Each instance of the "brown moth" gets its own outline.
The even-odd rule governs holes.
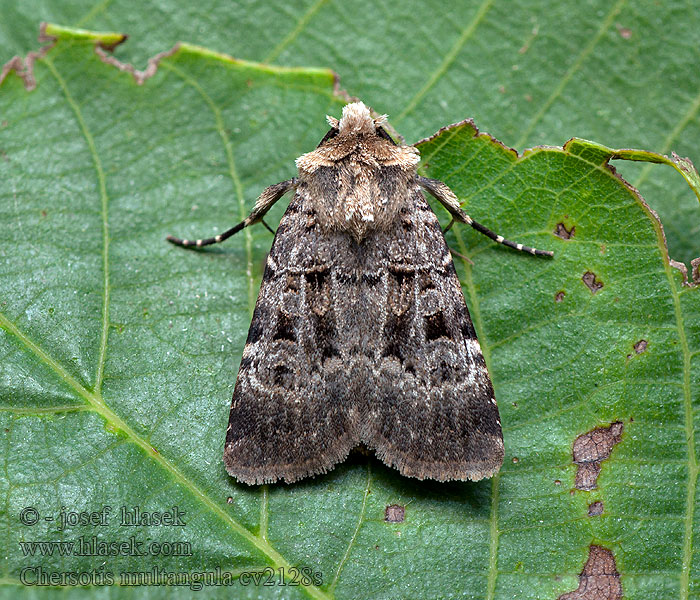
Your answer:
[[[493,388],[443,232],[422,191],[428,191],[457,219],[500,243],[538,256],[553,254],[510,242],[471,219],[461,208],[457,196],[442,182],[417,175],[419,152],[415,147],[397,145],[382,127],[387,117],[372,118],[363,102],[345,105],[341,120],[327,117],[331,128],[315,150],[297,158],[298,176],[264,189],[247,219],[224,233],[209,239],[183,240],[169,236],[168,240],[177,245],[197,248],[222,241],[259,220],[287,191],[296,191],[277,229],[268,258],[234,389],[223,457],[227,471],[239,481],[254,484],[296,480],[329,471],[360,443],[368,447],[384,462],[406,476],[439,480],[479,480],[497,473],[505,457],[502,432]]]

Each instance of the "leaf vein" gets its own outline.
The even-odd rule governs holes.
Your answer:
[[[68,104],[74,113],[80,130],[86,141],[97,175],[101,205],[102,247],[103,287],[102,318],[99,350],[95,380],[93,387],[99,394],[102,387],[107,348],[109,329],[110,283],[109,264],[109,247],[108,196],[106,186],[106,177],[93,136],[82,114],[80,107],[71,94],[65,81],[50,58],[46,57],[44,61],[58,83],[66,98]]]
[[[354,545],[363,522],[366,508],[367,498],[370,490],[371,478],[371,464],[369,460],[367,462],[367,479],[360,511],[355,529],[343,557],[340,562],[338,568],[329,588],[331,593],[332,594],[338,582],[339,578],[344,566],[348,559],[352,548]]]
[[[155,452],[150,443],[139,435],[120,417],[105,404],[100,394],[88,389],[79,382],[59,363],[24,333],[2,313],[0,313],[0,326],[18,339],[40,360],[50,368],[83,399],[115,429],[120,430],[130,442],[141,448],[148,457],[166,471],[198,500],[233,530],[268,557],[277,566],[283,567],[286,573],[292,565],[265,540],[255,535],[236,520],[208,496],[172,463],[160,453]],[[314,586],[304,586],[304,590],[312,597],[320,600],[329,598],[323,591]]]
[[[566,86],[598,43],[613,24],[615,19],[621,11],[623,6],[626,4],[626,0],[618,0],[599,27],[596,33],[579,54],[576,59],[555,88],[545,102],[542,103],[540,109],[531,120],[527,127],[525,127],[521,136],[516,143],[516,147],[520,147],[524,145],[532,131],[557,98],[561,95]]]
[[[264,63],[268,63],[276,59],[286,47],[294,41],[306,27],[310,21],[320,9],[328,0],[317,0],[298,21],[296,27],[289,32],[281,42],[270,51],[262,61]]]
[[[416,107],[418,103],[445,73],[449,67],[454,61],[460,51],[473,34],[480,23],[493,4],[493,0],[485,0],[479,8],[475,16],[463,30],[459,38],[445,56],[442,62],[423,86],[413,97],[394,121],[398,124],[409,113]]]

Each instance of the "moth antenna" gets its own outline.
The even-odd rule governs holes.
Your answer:
[[[388,132],[393,141],[398,140],[401,145],[405,144],[405,140],[403,136],[399,133],[396,130],[390,123],[388,120],[388,114],[383,114],[379,115],[371,108],[371,115],[378,115],[373,117],[375,127],[380,127]]]
[[[246,219],[223,233],[213,237],[195,240],[181,239],[168,234],[166,240],[178,246],[188,248],[198,248],[222,242],[240,231],[246,227],[262,220],[264,216],[275,203],[286,193],[290,190],[296,188],[297,182],[297,178],[293,178],[266,188],[257,199],[253,209],[250,214]],[[275,232],[263,220],[263,225],[274,234]]]
[[[483,225],[473,220],[461,207],[458,199],[452,190],[444,183],[438,180],[418,176],[416,179],[418,184],[436,198],[451,214],[453,218],[469,225],[476,230],[496,242],[519,251],[525,252],[539,256],[553,257],[553,252],[534,248],[518,243],[513,242],[494,232]],[[447,229],[451,228],[452,222],[448,225]]]

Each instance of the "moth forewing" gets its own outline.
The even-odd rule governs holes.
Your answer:
[[[225,469],[240,481],[251,484],[296,480],[328,471],[361,443],[374,450],[380,459],[407,476],[440,480],[478,480],[498,472],[504,456],[501,424],[489,374],[440,225],[420,190],[433,194],[458,219],[500,243],[540,256],[552,254],[510,242],[471,219],[461,208],[456,197],[444,183],[417,175],[418,149],[395,144],[382,127],[385,117],[373,118],[363,102],[345,105],[341,119],[328,118],[331,128],[316,149],[296,159],[299,177],[265,188],[248,219],[217,237],[193,241],[167,237],[174,244],[196,248],[221,241],[260,219],[287,191],[296,190],[277,230],[267,262],[233,394],[224,452]]]

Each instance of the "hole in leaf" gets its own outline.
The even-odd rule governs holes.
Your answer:
[[[599,281],[594,273],[590,271],[588,271],[582,276],[582,280],[586,286],[590,289],[593,294],[595,294],[602,288],[604,284],[600,281]]]
[[[395,523],[399,523],[405,521],[405,507],[397,504],[386,506],[385,511],[385,522]]]
[[[634,349],[637,354],[640,354],[645,352],[648,344],[647,340],[641,339],[634,345]]]
[[[575,226],[573,226],[569,229],[567,229],[563,222],[559,222],[556,227],[553,233],[562,239],[567,240],[575,236]]]
[[[615,558],[611,551],[600,546],[590,545],[588,559],[579,577],[579,585],[577,590],[560,595],[558,600],[622,600],[622,589],[619,572],[617,571]]]
[[[588,506],[588,516],[600,516],[604,511],[604,505],[602,501],[595,501]]]
[[[601,462],[608,458],[614,446],[620,442],[624,426],[622,422],[618,421],[607,427],[598,427],[587,433],[580,435],[573,444],[573,461],[578,467],[575,479],[575,489],[587,491],[597,488],[597,480],[601,467]]]

